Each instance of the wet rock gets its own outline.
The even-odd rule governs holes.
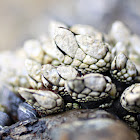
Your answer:
[[[84,121],[75,121],[72,123],[70,123],[64,124],[59,127],[55,128],[52,132],[52,139],[55,140],[86,140],[84,139],[93,140],[93,139],[100,140],[125,140],[123,139],[131,140],[135,140],[135,137],[131,130],[128,129],[124,124],[119,121],[115,121],[110,119],[103,119],[99,118],[101,119],[95,119]]]
[[[84,121],[97,118],[110,118],[115,120],[116,118],[112,115],[104,111],[94,112],[97,110],[87,110],[81,109],[83,110],[74,110],[63,113],[57,115],[53,115],[49,116],[39,119],[29,119],[25,121],[18,122],[8,127],[4,127],[0,132],[1,137],[4,139],[8,139],[9,137],[13,139],[33,139],[45,139],[50,140],[51,138],[51,132],[55,127],[60,126],[65,123],[71,123],[74,121]]]

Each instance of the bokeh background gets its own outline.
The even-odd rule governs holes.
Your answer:
[[[140,35],[140,0],[0,0],[0,50],[10,49],[14,49],[22,46],[24,41],[28,39],[35,38],[42,34],[47,33],[47,26],[50,20],[53,19],[64,22],[69,25],[76,24],[76,23],[87,24],[92,25],[101,31],[108,32],[109,29],[113,21],[118,20],[122,21],[135,33]]]

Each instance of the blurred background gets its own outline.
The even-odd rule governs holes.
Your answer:
[[[101,31],[108,32],[109,28],[113,21],[118,20],[122,21],[135,33],[140,35],[140,1],[138,0],[22,0],[0,0],[0,50],[8,49],[9,48],[14,49],[23,45],[23,42],[28,39],[35,38],[42,34],[47,33],[47,25],[51,19],[57,20],[65,23],[71,25],[78,23],[83,24],[87,24],[92,25]]]

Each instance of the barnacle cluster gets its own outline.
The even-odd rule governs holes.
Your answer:
[[[87,25],[81,25],[79,24],[69,27],[65,24],[54,21],[50,23],[49,29],[49,35],[39,37],[39,39],[26,41],[23,47],[23,51],[26,55],[25,66],[27,73],[26,75],[12,75],[7,81],[13,92],[17,92],[25,101],[28,105],[20,104],[18,111],[26,114],[29,113],[32,107],[37,111],[38,115],[35,115],[36,113],[26,115],[26,118],[52,114],[76,108],[100,108],[117,115],[121,119],[125,121],[132,127],[139,131],[140,120],[138,116],[140,112],[140,82],[139,78],[140,69],[138,60],[140,56],[140,51],[137,51],[140,44],[140,38],[136,35],[132,34],[126,26],[121,21],[116,21],[112,26],[108,34],[105,34],[98,31],[91,26]],[[19,120],[24,120],[23,116],[19,114]],[[127,84],[127,89],[125,89],[121,87],[126,87]]]

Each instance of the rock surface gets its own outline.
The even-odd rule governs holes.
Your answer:
[[[26,139],[35,140],[45,139],[50,140],[63,140],[69,140],[73,139],[73,140],[77,139],[80,140],[80,138],[85,138],[88,136],[89,140],[92,138],[93,134],[95,134],[95,136],[96,140],[101,140],[102,136],[106,140],[109,136],[111,139],[120,140],[126,139],[129,140],[133,140],[136,138],[135,137],[131,130],[130,130],[123,124],[113,116],[110,114],[104,111],[88,110],[83,110],[85,109],[81,110],[76,110],[70,111],[56,115],[52,115],[44,118],[38,119],[30,119],[25,121],[19,122],[8,127],[4,127],[0,132],[1,139],[5,139],[9,140],[14,139],[22,140]],[[64,132],[67,127],[67,133]],[[72,134],[73,138],[68,136]],[[75,130],[79,130],[76,133],[75,132],[74,134]],[[101,125],[103,121],[104,125]],[[80,133],[85,132],[82,134]]]

